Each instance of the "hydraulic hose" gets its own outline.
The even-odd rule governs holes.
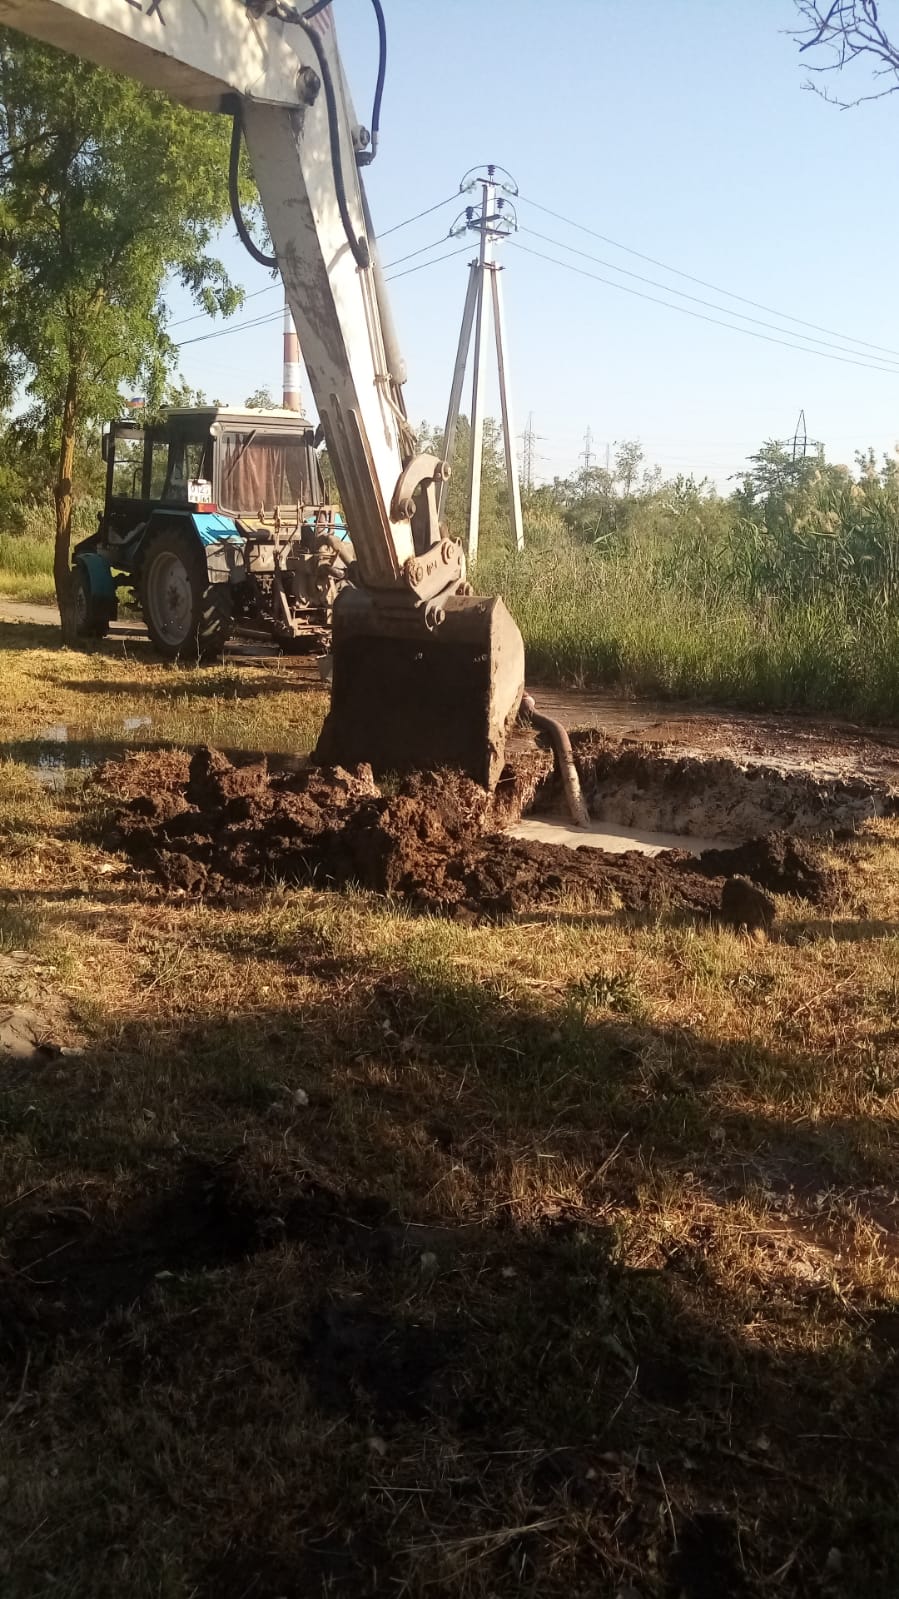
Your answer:
[[[360,153],[357,157],[357,165],[368,166],[375,160],[378,152],[381,112],[386,76],[388,48],[386,22],[381,0],[371,0],[377,21],[379,41],[379,64],[373,105],[371,135],[371,148],[369,152]]]
[[[242,126],[239,112],[235,112],[233,118],[229,170],[229,195],[233,219],[241,241],[248,252],[261,266],[276,270],[279,264],[274,256],[269,256],[259,249],[248,229],[242,213],[239,188],[239,172],[242,137]]]
[[[325,92],[328,117],[331,164],[340,215],[349,248],[358,267],[365,271],[370,265],[368,245],[364,237],[358,237],[355,233],[349,211],[343,169],[339,132],[339,111],[334,83],[328,59],[317,31],[306,22],[303,17],[298,17],[298,23],[311,43],[316,55]]]
[[[550,741],[562,781],[570,817],[575,826],[587,828],[590,824],[590,817],[584,800],[568,733],[559,721],[538,713],[532,696],[525,692],[522,698],[522,707],[535,727],[546,734]]]

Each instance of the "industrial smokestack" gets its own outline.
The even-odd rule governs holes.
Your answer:
[[[301,382],[300,347],[291,311],[285,296],[284,319],[283,390],[283,408],[300,413],[302,409],[300,388]]]

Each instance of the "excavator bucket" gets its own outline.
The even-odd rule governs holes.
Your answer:
[[[368,761],[377,774],[455,767],[492,791],[503,769],[507,736],[518,711],[524,687],[524,646],[518,629],[500,598],[456,597],[443,602],[444,621],[429,631],[422,612],[382,614],[356,590],[344,590],[334,607],[331,705],[315,753],[318,760],[347,767]]]

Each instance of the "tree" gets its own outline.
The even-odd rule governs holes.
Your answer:
[[[871,61],[875,78],[884,81],[873,93],[860,95],[849,101],[835,100],[841,106],[856,105],[866,100],[881,98],[899,90],[899,46],[892,42],[881,23],[877,0],[794,0],[803,25],[797,32],[802,52],[814,52],[808,59],[811,72],[816,75],[851,67],[860,61]],[[813,79],[809,85],[829,99],[835,99]]]
[[[644,460],[644,452],[639,442],[632,440],[616,441],[613,478],[621,485],[621,491],[625,499],[630,498]]]
[[[257,409],[261,410],[272,409],[276,407],[276,402],[268,386],[259,386],[245,401],[245,409]]]
[[[791,451],[776,441],[770,440],[761,445],[756,453],[749,457],[750,466],[739,475],[735,500],[745,514],[750,515],[768,505],[781,507],[786,501],[820,477],[826,466],[821,450],[802,456],[794,456]]]
[[[92,423],[121,412],[120,386],[142,387],[150,409],[157,407],[177,351],[166,330],[165,286],[179,280],[207,312],[230,314],[244,297],[210,250],[212,238],[229,213],[227,182],[229,129],[226,119],[182,108],[141,86],[0,28],[0,351],[0,389],[16,381],[30,403],[15,427],[24,440],[38,441],[55,455],[54,490],[56,521],[54,576],[65,630],[72,628],[69,576],[73,475],[78,446]]]

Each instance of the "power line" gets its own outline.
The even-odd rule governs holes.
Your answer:
[[[405,262],[430,251],[447,242],[448,236],[444,235],[438,239],[429,244],[398,258],[384,267],[384,271],[390,271],[395,267]]]
[[[854,355],[859,352],[845,350],[845,345],[835,345],[829,341],[799,334],[793,335],[791,331],[738,311],[733,311],[653,279],[603,260],[573,246],[564,243],[533,229],[522,226],[520,230],[557,248],[561,248],[603,267],[614,271],[667,293],[675,295],[712,310],[720,310],[732,316],[777,333],[786,333],[811,345],[821,344],[826,348],[838,350],[846,354]],[[896,369],[896,362],[884,359],[886,369]],[[872,360],[881,360],[879,356]]]
[[[429,261],[421,263],[417,266],[409,268],[402,272],[395,273],[384,281],[392,282],[436,264],[462,254],[471,254],[471,246],[467,245],[461,249],[450,251]]]
[[[686,280],[767,313],[843,340],[847,343],[858,345],[893,356],[899,356],[899,351],[879,344],[845,335],[836,330],[804,320],[729,290],[672,266],[661,260],[627,246],[571,218],[567,217],[531,199],[526,199],[526,203],[562,222],[613,247]]]
[[[215,330],[180,342],[179,348],[183,348],[194,344],[218,339],[236,333],[283,321],[283,310],[279,308],[277,312],[251,319],[245,320],[232,326]]]
[[[510,240],[510,247],[563,268],[574,273],[631,295],[691,317],[760,340],[829,360],[860,367],[889,375],[899,375],[899,368],[873,364],[872,362],[815,349],[806,344],[798,344],[722,320],[643,292],[612,280],[519,243]]]
[[[250,300],[280,289],[282,286],[280,282],[265,285],[265,287],[245,295],[241,305],[241,309]],[[200,311],[190,316],[180,319],[170,324],[169,328],[175,328],[201,319],[214,317],[214,312]]]
[[[409,218],[377,234],[378,239],[382,239],[431,214],[453,201],[458,200],[460,191],[457,190],[451,195]]]
[[[283,317],[283,310],[235,323],[231,326],[212,330],[210,332],[180,341],[177,347],[182,348],[198,343],[210,341],[236,333],[246,331],[280,322]],[[461,250],[454,250],[401,272],[395,273],[386,281],[394,281],[463,253],[470,253],[470,247],[466,246]],[[433,243],[429,248],[434,248]]]
[[[452,194],[433,206],[399,223],[379,234],[378,238],[383,238],[406,227],[439,209],[453,200],[458,200],[459,192]],[[169,325],[170,328],[177,328],[198,320],[214,316],[213,312],[200,311],[187,317],[179,319]],[[242,306],[252,299],[281,289],[281,282],[275,282],[245,295]],[[405,261],[444,242],[443,237],[432,244],[398,259]],[[393,262],[391,267],[399,263]]]

